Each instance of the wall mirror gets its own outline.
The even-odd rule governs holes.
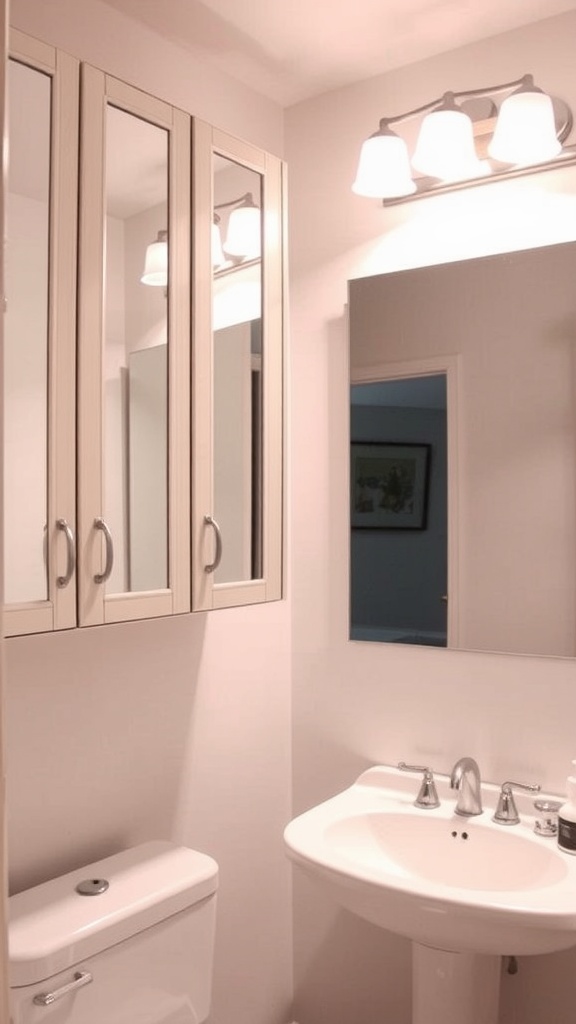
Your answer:
[[[108,594],[154,590],[168,587],[168,428],[167,413],[168,381],[167,336],[168,318],[166,290],[168,283],[168,131],[109,103],[106,107],[104,366],[104,517],[114,538],[114,566],[106,587]]]
[[[4,376],[4,544],[5,564],[4,591],[7,603],[46,602],[48,595],[47,549],[48,500],[48,431],[49,281],[51,79],[49,75],[11,59],[8,63],[10,154],[6,208],[7,251],[6,258],[6,293],[9,298],[5,321]]]
[[[263,363],[262,330],[262,175],[251,168],[216,153],[213,164],[214,217],[212,247],[213,276],[212,301],[213,350],[214,516],[222,541],[221,558],[214,572],[215,584],[256,579],[262,576],[262,385]]]
[[[447,543],[433,543],[439,564],[446,554],[446,594],[440,594],[442,576],[436,578],[433,589],[440,605],[446,597],[446,643],[449,648],[566,657],[576,657],[576,461],[575,457],[576,327],[576,242],[351,280],[350,284],[351,445],[371,443],[371,449],[357,450],[362,458],[375,449],[381,459],[391,459],[398,444],[411,473],[409,485],[389,477],[391,462],[377,464],[381,476],[364,497],[367,510],[361,525],[353,509],[363,503],[351,489],[352,638],[409,643],[442,643],[442,627],[431,615],[421,629],[416,619],[393,622],[405,600],[413,610],[424,601],[426,585],[414,576],[412,564],[424,564],[422,550],[438,524],[422,515],[418,505],[418,460],[428,453],[428,471],[436,474],[435,485],[445,486]],[[431,377],[446,378],[446,410],[413,390],[432,387]],[[374,511],[376,490],[382,499],[384,478],[384,505],[394,505],[394,493],[400,493],[395,522]],[[447,477],[442,484],[442,448],[438,415],[444,418]],[[404,394],[385,392],[391,378]],[[426,514],[435,515],[428,491]],[[351,487],[355,482],[351,451]]]

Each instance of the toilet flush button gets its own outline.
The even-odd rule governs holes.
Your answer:
[[[85,879],[76,886],[76,892],[84,896],[90,896],[102,894],[109,888],[109,882],[105,879]]]

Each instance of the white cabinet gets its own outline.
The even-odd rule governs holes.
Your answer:
[[[11,34],[6,353],[5,392],[5,587],[7,635],[115,622],[278,599],[282,594],[283,167],[280,161],[191,118],[188,114],[18,32]]]

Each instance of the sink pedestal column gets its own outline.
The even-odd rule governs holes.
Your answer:
[[[413,999],[412,1024],[497,1024],[498,1015],[501,957],[444,951],[412,943],[412,985]]]

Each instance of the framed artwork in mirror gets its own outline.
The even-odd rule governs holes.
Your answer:
[[[351,528],[421,530],[426,529],[430,444],[409,444],[390,442],[367,442],[351,442]]]

